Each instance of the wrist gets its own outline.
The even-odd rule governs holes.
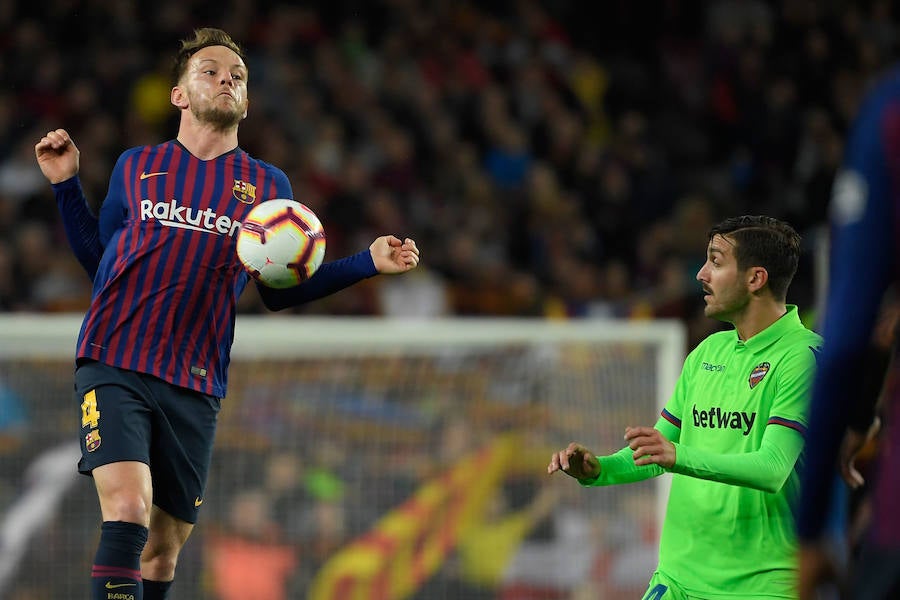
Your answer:
[[[60,189],[64,189],[73,186],[78,185],[79,181],[77,172],[76,173],[62,179],[56,180],[49,180],[54,190]]]
[[[595,474],[576,479],[582,485],[589,486],[594,484],[599,479],[601,472],[601,467],[598,462]]]

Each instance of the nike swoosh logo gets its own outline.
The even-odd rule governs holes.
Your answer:
[[[165,175],[169,172],[165,171],[167,172],[153,172],[149,173],[145,172],[142,172],[140,176],[140,180],[143,180],[148,178],[158,176]]]
[[[130,586],[135,586],[138,584],[134,583],[126,583],[114,584],[108,581],[105,586],[108,589],[113,589]]]
[[[195,499],[195,507],[199,507],[203,502],[203,499],[202,499],[198,497],[198,498]]]

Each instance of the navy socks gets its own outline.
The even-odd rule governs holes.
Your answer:
[[[140,557],[148,537],[148,529],[138,524],[119,521],[102,523],[100,540],[92,569],[92,600],[113,600],[120,598],[139,600],[144,598],[140,567]]]
[[[168,592],[173,582],[171,581],[164,582],[148,580],[143,580],[143,600],[164,600],[168,597]]]

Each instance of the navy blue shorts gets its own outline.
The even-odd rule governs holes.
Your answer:
[[[81,413],[80,439],[82,456],[78,466],[80,472],[89,475],[94,468],[111,463],[125,461],[138,461],[149,465],[152,478],[153,504],[173,516],[190,523],[196,523],[199,508],[203,501],[220,403],[219,398],[170,384],[150,375],[122,369],[93,361],[88,361],[79,365],[75,374],[75,398]]]

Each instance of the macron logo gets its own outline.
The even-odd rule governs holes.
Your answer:
[[[712,407],[708,410],[698,410],[695,403],[693,409],[693,421],[695,427],[714,429],[729,429],[740,430],[744,436],[749,435],[756,418],[757,412],[749,413],[742,411],[731,411],[723,410],[719,407]]]
[[[233,236],[242,224],[238,221],[234,221],[225,215],[218,215],[210,209],[201,210],[179,205],[175,198],[168,202],[158,202],[154,204],[151,200],[146,199],[141,201],[140,208],[140,217],[142,221],[156,220],[165,226],[186,229],[218,235],[224,235]]]

